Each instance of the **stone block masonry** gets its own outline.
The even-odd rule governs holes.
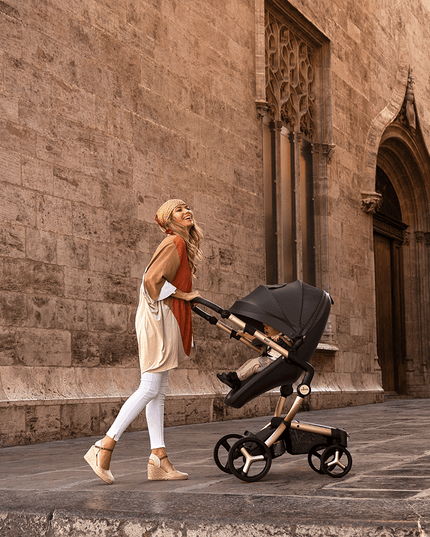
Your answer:
[[[247,244],[233,241],[235,236],[247,237],[248,222],[256,218],[262,224],[260,166],[258,155],[260,132],[254,108],[252,46],[253,5],[243,2],[237,11],[222,2],[209,9],[205,2],[154,3],[149,1],[104,3],[55,0],[49,3],[0,1],[0,414],[0,435],[2,446],[104,432],[124,399],[132,392],[139,379],[134,319],[142,273],[162,236],[153,220],[157,207],[169,197],[184,197],[192,206],[206,234],[205,259],[195,285],[207,297],[226,304],[252,289],[264,279],[263,257],[247,265],[248,248],[261,252],[263,245],[262,225],[257,225]],[[211,354],[215,335],[197,321],[195,336],[200,349],[176,380],[173,374],[167,423],[213,419],[212,402],[222,396],[213,375],[220,365]],[[194,375],[206,377],[200,392],[190,379]],[[186,389],[177,384],[187,377]],[[180,416],[175,412],[180,397]]]
[[[104,433],[120,406],[140,381],[134,321],[142,272],[163,236],[154,222],[155,211],[168,197],[183,198],[191,205],[205,233],[204,256],[193,285],[202,295],[226,308],[266,280],[263,153],[264,77],[264,10],[269,8],[292,26],[291,33],[315,43],[314,61],[320,63],[310,87],[317,113],[314,119],[321,138],[314,143],[312,159],[318,172],[314,180],[316,281],[325,284],[335,300],[327,336],[315,357],[316,373],[309,405],[314,408],[368,403],[383,400],[376,331],[376,290],[372,213],[362,210],[362,199],[372,204],[377,163],[391,177],[408,231],[401,246],[404,299],[405,342],[399,370],[410,395],[429,396],[429,378],[427,365],[429,322],[428,250],[429,148],[428,31],[430,12],[425,0],[355,4],[317,0],[217,0],[48,1],[4,0],[0,2],[0,434],[2,445]],[[165,421],[168,425],[270,413],[277,398],[270,393],[237,412],[223,406],[224,391],[214,373],[234,369],[250,357],[250,352],[201,319],[195,318],[196,355],[171,374]],[[413,74],[413,107],[415,128],[397,121],[406,94],[409,68]],[[143,415],[133,426],[146,427]]]

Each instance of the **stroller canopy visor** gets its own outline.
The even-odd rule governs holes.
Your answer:
[[[272,285],[261,285],[248,295],[234,303],[229,312],[261,331],[263,323],[273,327],[292,339],[304,336],[318,318],[323,307],[330,298],[326,292],[297,280],[293,283]]]

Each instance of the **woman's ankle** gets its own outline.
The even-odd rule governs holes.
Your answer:
[[[100,449],[98,452],[98,462],[101,468],[105,470],[110,470],[110,464],[113,450],[116,444],[116,441],[106,435],[100,442],[100,446],[105,449]]]
[[[110,436],[105,436],[101,441],[101,445],[103,448],[113,450],[117,442],[112,438],[108,437]]]
[[[151,453],[158,457],[161,461],[161,459],[167,457],[167,455],[165,447],[163,447],[159,448],[151,449]]]

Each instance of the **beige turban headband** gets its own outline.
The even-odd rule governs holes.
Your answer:
[[[164,203],[158,210],[155,217],[156,222],[165,230],[166,229],[166,225],[174,209],[180,205],[186,205],[185,202],[179,199],[171,199]]]

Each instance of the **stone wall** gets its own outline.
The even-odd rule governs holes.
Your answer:
[[[194,286],[205,297],[226,307],[265,281],[261,122],[256,112],[256,50],[261,51],[261,33],[256,32],[256,16],[262,13],[261,0],[164,1],[160,0],[3,0],[0,7],[0,446],[103,433],[139,380],[134,318],[142,272],[162,236],[153,219],[158,206],[171,196],[189,201],[205,233],[204,255]],[[382,401],[376,350],[372,220],[360,210],[361,192],[374,188],[367,179],[379,140],[368,136],[383,110],[396,111],[409,65],[414,68],[420,125],[426,140],[430,134],[427,74],[430,66],[427,57],[429,10],[423,1],[354,3],[341,0],[293,0],[290,4],[329,39],[334,155],[328,165],[328,210],[330,291],[335,301],[331,320],[332,346],[316,356],[317,375],[311,402],[315,407]],[[271,412],[275,399],[271,394],[234,413],[222,405],[223,392],[214,372],[239,366],[250,354],[209,324],[195,318],[196,355],[171,375],[166,424],[188,423]],[[132,426],[145,427],[143,416]],[[388,112],[380,124],[395,119]]]
[[[254,8],[248,1],[232,7],[229,2],[85,1],[8,1],[0,3],[0,167],[1,171],[0,230],[0,401],[2,416],[1,438],[4,444],[42,440],[81,434],[97,434],[109,423],[125,396],[131,393],[139,379],[134,321],[141,276],[150,256],[163,237],[153,219],[158,206],[171,196],[188,200],[205,232],[204,259],[194,286],[206,297],[228,305],[264,280],[263,256],[254,255],[263,249],[259,147],[260,131],[254,104],[253,63]],[[232,346],[210,326],[195,322],[199,353],[185,366],[191,377],[201,371],[229,367]],[[206,381],[191,393],[213,393],[215,382]],[[210,408],[205,405],[205,420]]]

